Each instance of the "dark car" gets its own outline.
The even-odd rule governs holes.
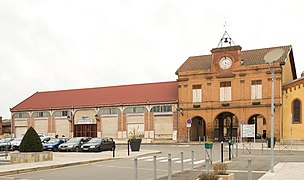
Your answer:
[[[68,140],[65,138],[53,138],[55,139],[50,139],[47,143],[43,144],[44,150],[51,151],[58,151],[58,149],[59,145],[66,142]]]
[[[115,143],[113,139],[112,138],[108,138],[104,137],[105,138],[93,138],[88,142],[85,144],[81,146],[81,150],[84,151],[92,151],[99,152],[109,150],[113,151],[114,149],[115,151]]]
[[[2,151],[6,150],[10,150],[11,148],[11,141],[15,140],[13,139],[15,138],[4,138],[0,140],[0,150]]]
[[[82,145],[90,140],[92,138],[84,137],[75,137],[68,140],[68,141],[60,145],[58,148],[59,151],[73,151],[77,152],[81,150],[80,149],[81,145]]]

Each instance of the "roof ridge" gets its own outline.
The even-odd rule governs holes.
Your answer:
[[[158,84],[173,83],[177,81],[166,81],[164,82],[160,82],[146,83],[134,84],[118,85],[111,86],[95,87],[87,88],[71,89],[60,90],[48,91],[44,91],[38,92],[38,91],[34,94],[39,93],[48,93],[61,92],[65,92],[79,90],[87,90],[98,89],[115,88],[123,87],[136,86],[149,85]]]

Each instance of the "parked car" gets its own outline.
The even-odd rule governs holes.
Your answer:
[[[15,140],[13,139],[15,138],[4,138],[0,140],[0,151],[8,150],[11,149],[11,141]]]
[[[43,144],[43,149],[49,151],[58,151],[58,149],[59,145],[65,143],[67,140],[67,138],[55,138],[51,139],[46,143]]]
[[[41,141],[42,143],[46,143],[52,139],[54,139],[54,137],[50,136],[40,136]]]
[[[22,137],[18,137],[20,138],[15,138],[14,140],[10,142],[11,144],[11,150],[18,150],[22,140]]]
[[[93,138],[88,142],[82,145],[81,147],[81,151],[92,151],[99,152],[109,150],[115,150],[115,143],[113,139],[111,138],[103,137],[105,138]]]
[[[68,141],[60,145],[59,144],[58,150],[61,151],[73,151],[77,152],[81,150],[80,149],[81,145],[89,141],[92,138],[84,137],[75,137],[68,140]]]

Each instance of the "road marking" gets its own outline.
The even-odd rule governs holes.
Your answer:
[[[142,157],[136,159],[140,160],[149,159],[152,157],[148,156],[146,157]]]
[[[156,160],[160,160],[168,158],[166,157],[160,157],[156,158]],[[146,161],[153,161],[153,158],[149,159],[143,160]]]
[[[172,158],[171,161],[175,161],[181,159],[179,158]],[[160,162],[168,162],[168,159],[163,160],[159,161]]]
[[[204,161],[206,160],[201,160],[199,161],[195,161],[194,163],[195,165],[198,164],[206,162]]]
[[[189,162],[193,159],[185,159],[183,162],[186,163],[184,162]],[[178,164],[182,162],[180,161],[175,161],[177,162],[173,162]]]

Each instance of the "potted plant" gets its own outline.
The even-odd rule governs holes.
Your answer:
[[[208,149],[212,149],[213,147],[213,142],[211,141],[206,141],[205,144],[205,148]]]
[[[140,149],[141,143],[142,141],[141,136],[142,138],[142,134],[138,132],[138,128],[140,127],[137,127],[137,129],[134,128],[133,127],[129,133],[129,142],[131,147],[131,151],[139,151]]]

